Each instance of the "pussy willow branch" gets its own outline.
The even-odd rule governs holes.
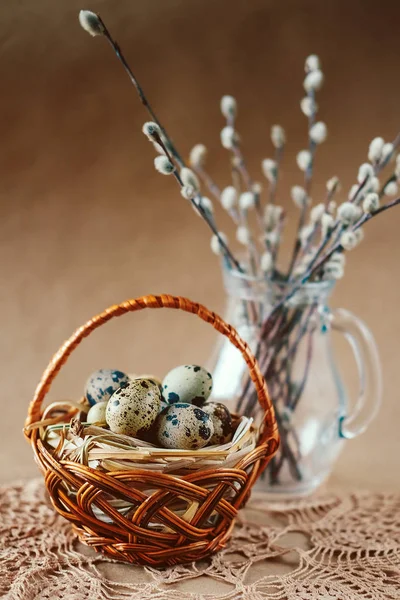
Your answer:
[[[220,245],[228,258],[239,271],[243,273],[243,268],[234,256],[220,234],[212,218],[204,208],[201,203],[201,195],[199,194],[195,197],[190,198],[190,201],[195,208],[201,215],[213,233],[213,234],[217,236]],[[173,160],[166,146],[160,136],[156,133],[153,137],[163,150],[166,156],[173,165]],[[179,185],[182,188],[184,184],[176,168],[174,168],[173,174]]]
[[[184,162],[179,153],[172,142],[170,137],[156,115],[144,93],[142,88],[124,56],[117,42],[114,40],[104,22],[99,15],[97,15],[103,29],[103,34],[110,44],[136,90],[142,103],[148,111],[154,122],[156,122],[163,134],[168,141],[173,155],[180,166],[181,167],[185,166]]]
[[[269,195],[268,200],[270,204],[275,204],[277,188],[280,171],[281,163],[283,158],[284,152],[284,145],[283,145],[275,149],[275,154],[274,158],[276,165],[276,175],[272,182],[270,183],[269,188]]]
[[[316,145],[311,138],[310,131],[315,122],[316,113],[315,108],[315,93],[313,89],[308,92],[308,97],[311,99],[313,108],[308,120],[308,132],[309,150],[311,157],[310,163],[305,171],[304,180],[304,185],[306,193],[306,198],[303,205],[300,210],[300,214],[299,221],[296,232],[296,238],[287,276],[287,279],[290,280],[296,263],[297,258],[301,249],[300,233],[305,223],[307,211],[307,202],[310,197]]]
[[[315,253],[311,262],[309,265],[309,269],[313,268],[316,263],[317,263],[318,259],[335,234],[336,234],[336,242],[339,241],[343,228],[340,221],[338,219],[334,225],[332,229],[329,231],[321,242]],[[358,185],[357,189],[350,200],[351,202],[355,202],[358,196],[366,184],[368,180],[368,176]],[[306,245],[305,253],[308,248]]]
[[[400,204],[400,197],[395,200],[381,207],[371,214],[363,215],[360,219],[351,229],[351,231],[355,231],[367,223],[373,218],[391,208],[399,204]],[[341,251],[345,250],[339,240],[332,248],[328,250],[326,254],[317,262],[313,269],[314,272],[317,272],[326,261],[331,257],[334,252]]]
[[[294,295],[310,278],[330,257],[335,252],[344,249],[339,242],[331,249],[313,266],[296,282],[294,284],[287,294],[276,304],[266,319],[266,322],[286,303],[291,299]],[[381,207],[371,214],[363,217],[353,229],[357,229],[365,224],[383,212],[399,204],[400,204],[400,197],[395,200]],[[263,337],[263,331],[260,336]]]
[[[117,57],[123,66],[137,92],[142,103],[148,111],[153,120],[158,126],[167,142],[172,155],[180,167],[184,167],[185,164],[171,139],[152,108],[143,90],[123,54],[117,42],[114,40],[104,22],[98,14],[97,16],[102,27],[103,34],[113,49]],[[218,230],[213,221],[198,201],[196,201],[192,197],[191,201],[218,240],[221,247],[226,254],[228,258],[239,271],[243,273],[243,269],[238,261],[234,256],[220,235]],[[171,157],[162,139],[158,137],[157,143],[162,147],[170,161]],[[175,170],[173,171],[182,188],[183,184]]]

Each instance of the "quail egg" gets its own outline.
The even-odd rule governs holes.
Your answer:
[[[178,402],[166,408],[159,416],[155,424],[155,431],[159,444],[166,448],[183,449],[192,450],[199,449],[207,445],[213,434],[213,424],[210,416],[201,409],[191,404]]]
[[[144,379],[149,380],[156,384],[160,389],[161,392],[162,390],[162,382],[158,377],[151,375],[150,375],[145,374],[140,376],[134,375],[130,375],[130,378],[133,379]]]
[[[107,401],[115,391],[119,388],[121,384],[129,381],[129,376],[119,370],[109,369],[100,369],[92,374],[86,383],[85,396],[91,406],[98,402]]]
[[[106,411],[106,421],[110,428],[115,433],[119,433],[138,437],[148,431],[154,422],[159,412],[161,397],[160,391],[157,385],[152,381],[145,379],[136,379],[122,384],[120,388],[112,395],[108,403]]]
[[[195,365],[181,365],[171,370],[165,377],[162,383],[162,393],[165,400],[172,404],[177,402],[182,403],[189,403],[198,406],[202,406],[206,401],[210,395],[212,390],[212,376],[205,368]]]
[[[88,412],[86,419],[86,422],[91,424],[106,425],[106,419],[105,417],[108,400],[103,402],[99,402],[93,405]]]
[[[209,445],[219,445],[227,443],[232,439],[233,431],[233,426],[231,414],[224,404],[220,403],[211,403],[213,402],[205,404],[201,409],[210,416],[213,424],[214,432],[209,442]]]

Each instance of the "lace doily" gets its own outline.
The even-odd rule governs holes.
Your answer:
[[[229,546],[208,561],[160,570],[155,570],[118,563],[97,554],[77,542],[68,523],[55,513],[48,502],[42,480],[34,480],[24,484],[18,483],[0,488],[0,597],[9,600],[81,600],[85,599],[98,600],[196,600],[217,598],[221,600],[307,600],[400,599],[400,495],[359,493],[340,496],[332,494],[283,505],[267,505],[259,494],[242,513]]]

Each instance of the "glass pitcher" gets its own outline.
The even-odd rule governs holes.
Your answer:
[[[328,304],[335,282],[327,281],[307,283],[285,305],[285,318],[273,336],[263,333],[261,322],[284,292],[278,282],[254,277],[224,268],[223,275],[228,301],[226,320],[235,327],[260,359],[263,345],[268,353],[268,361],[260,362],[276,412],[281,436],[280,449],[259,481],[259,486],[267,493],[278,497],[308,494],[318,487],[329,475],[346,439],[353,438],[364,431],[377,413],[382,397],[382,378],[378,352],[373,336],[364,323],[347,310],[330,308]],[[212,366],[214,382],[212,400],[224,403],[231,409],[255,416],[251,399],[252,387],[246,377],[246,368],[240,353],[223,341],[216,349]],[[358,397],[351,409],[347,391],[341,376],[340,363],[333,350],[332,335],[336,331],[343,334],[353,350],[360,380]]]

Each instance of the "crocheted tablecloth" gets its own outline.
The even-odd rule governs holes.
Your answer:
[[[57,599],[70,600],[117,600],[121,599],[194,600],[217,598],[221,600],[307,600],[400,599],[400,494],[357,493],[342,495],[332,493],[284,504],[267,504],[262,495],[255,495],[240,517],[229,545],[207,561],[160,570],[125,565],[108,559],[77,542],[68,523],[54,512],[49,502],[41,479],[18,483],[0,487],[0,597],[9,600]]]

